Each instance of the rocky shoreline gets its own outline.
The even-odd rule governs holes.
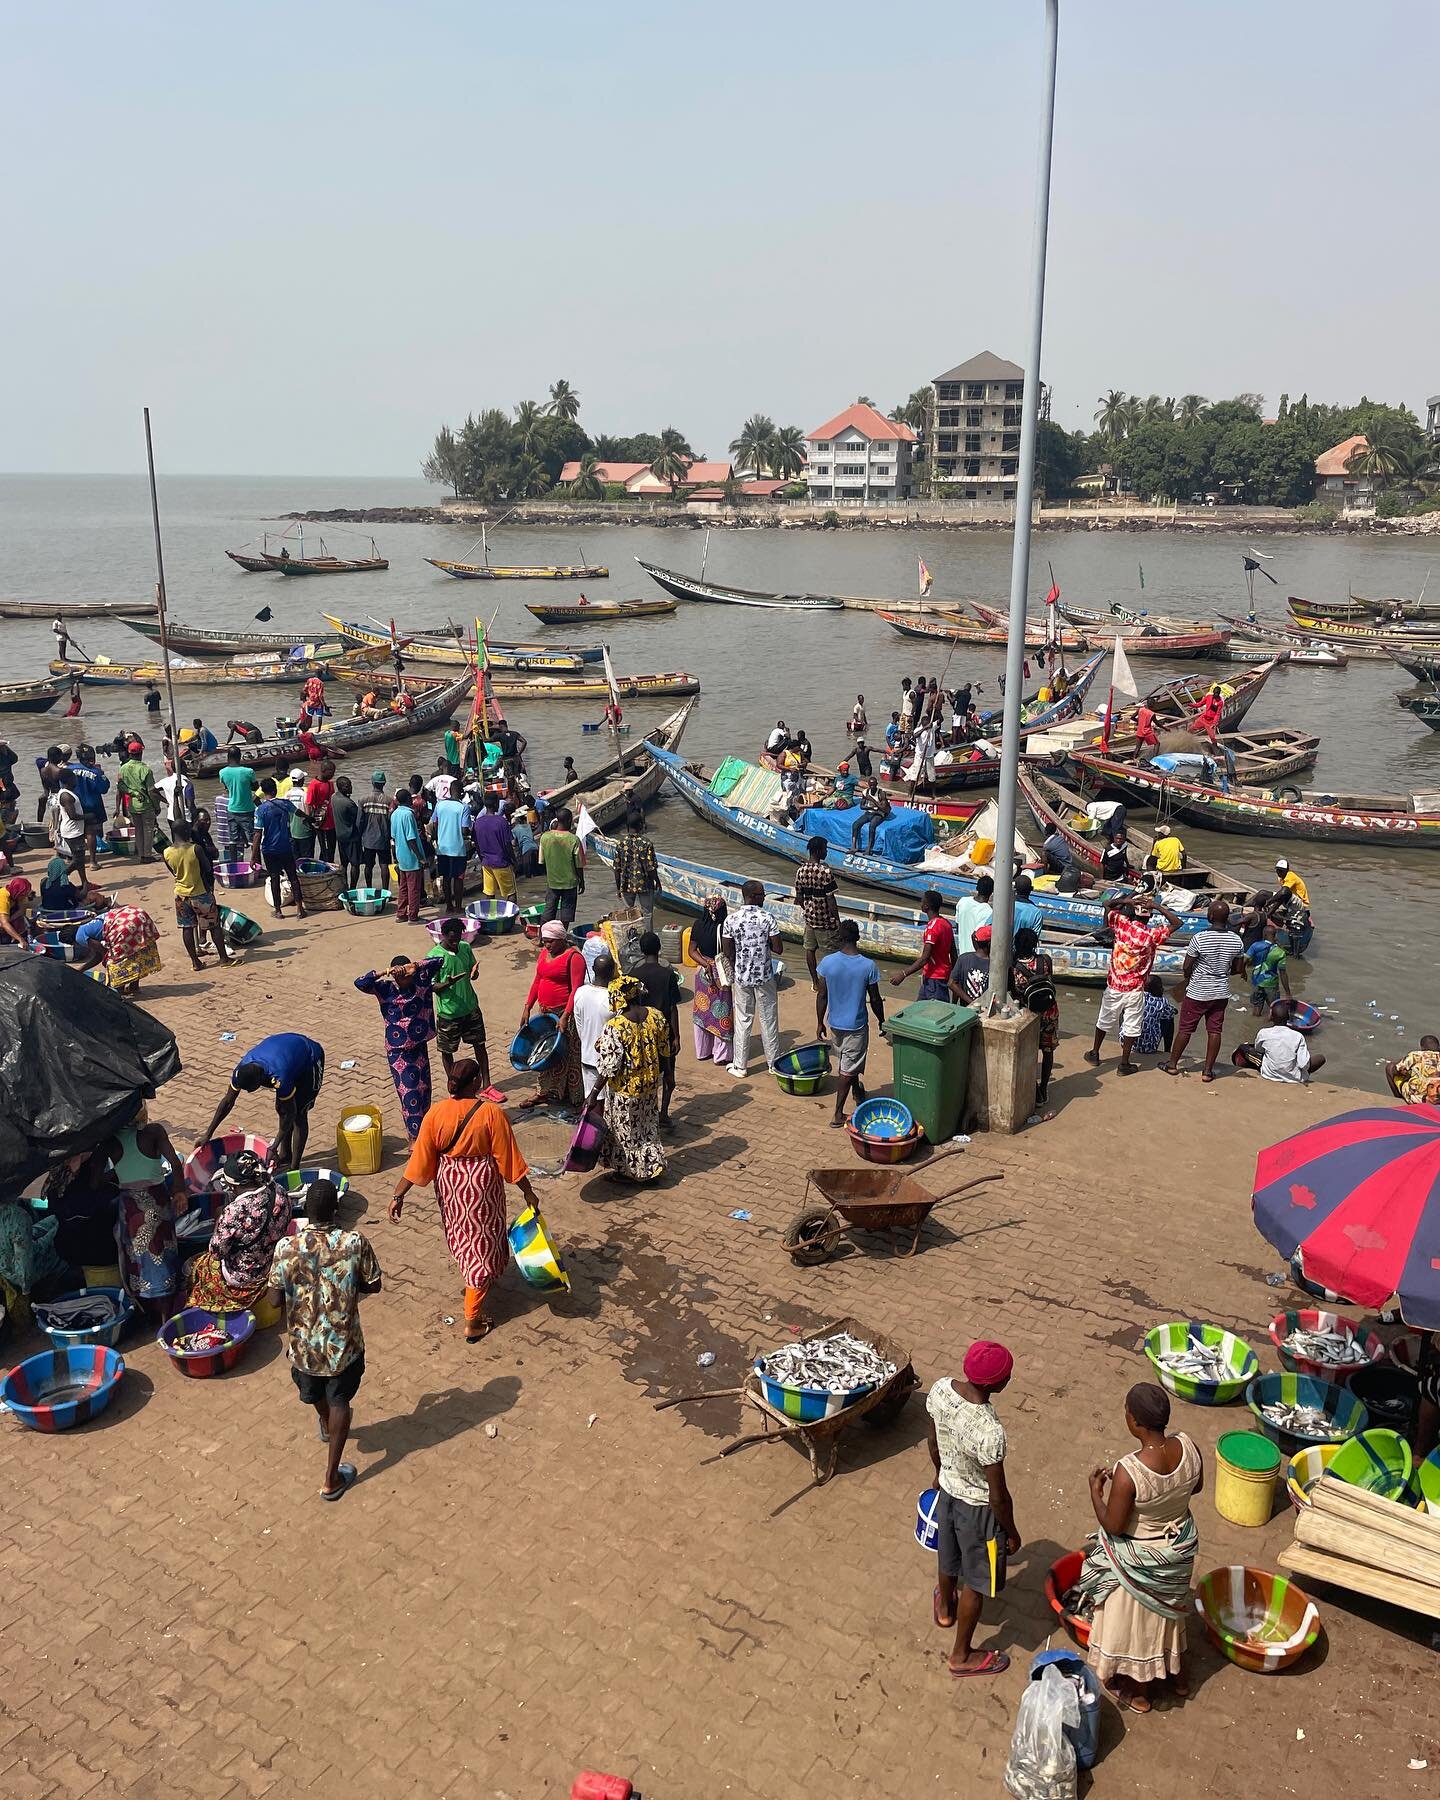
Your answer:
[[[729,530],[767,530],[976,532],[1009,529],[1010,520],[953,517],[795,516],[787,512],[696,513],[678,509],[635,514],[608,507],[540,507],[520,513],[513,507],[477,508],[395,506],[294,511],[278,515],[280,520],[324,524],[390,525],[395,524],[460,525],[509,523],[533,527],[574,526],[636,527],[698,531],[717,525]],[[1033,528],[1047,532],[1176,532],[1196,534],[1239,533],[1249,536],[1330,535],[1424,536],[1440,532],[1440,513],[1398,519],[1354,518],[1325,523],[1285,517],[1234,516],[1219,508],[1213,515],[1202,517],[1133,517],[1041,511]]]

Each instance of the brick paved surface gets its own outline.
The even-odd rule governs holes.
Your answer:
[[[10,1796],[330,1794],[560,1796],[583,1766],[629,1774],[651,1799],[996,1793],[1029,1655],[1053,1639],[1041,1588],[1046,1566],[1088,1530],[1087,1470],[1125,1450],[1121,1398],[1149,1370],[1134,1345],[1149,1323],[1194,1315],[1240,1330],[1274,1367],[1264,1326],[1288,1295],[1263,1283],[1278,1261],[1252,1230],[1247,1200],[1254,1150],[1345,1103],[1338,1091],[1278,1092],[1253,1080],[1095,1079],[1071,1038],[1060,1049],[1056,1121],[1008,1142],[979,1141],[928,1182],[999,1167],[1005,1175],[936,1215],[913,1262],[869,1239],[817,1270],[793,1268],[778,1241],[812,1167],[851,1161],[822,1100],[787,1099],[762,1075],[741,1085],[684,1057],[670,1176],[639,1193],[578,1176],[543,1181],[544,1208],[574,1275],[574,1294],[551,1302],[505,1276],[498,1331],[477,1348],[458,1341],[459,1284],[429,1195],[415,1194],[400,1227],[383,1215],[403,1147],[375,1007],[349,983],[420,933],[334,914],[271,928],[234,973],[192,976],[171,928],[147,1005],[178,1031],[185,1067],[154,1108],[180,1144],[202,1129],[240,1049],[270,1029],[303,1028],[324,1041],[330,1063],[309,1157],[325,1160],[341,1112],[379,1098],[388,1124],[386,1167],[355,1206],[381,1257],[386,1291],[366,1304],[368,1367],[351,1448],[362,1479],[337,1507],[320,1504],[321,1453],[273,1332],[262,1333],[233,1374],[204,1384],[179,1379],[152,1342],[132,1343],[122,1398],[90,1429],[46,1438],[0,1420],[5,1449],[0,1660],[0,1791]],[[1002,1402],[1023,1552],[979,1639],[1011,1650],[1012,1670],[994,1682],[951,1682],[929,1611],[933,1563],[912,1541],[915,1498],[930,1476],[918,1397],[893,1427],[846,1436],[835,1481],[812,1489],[804,1456],[782,1444],[715,1458],[740,1421],[734,1400],[655,1413],[654,1398],[734,1383],[755,1351],[846,1312],[910,1347],[923,1382],[953,1372],[973,1335],[999,1336],[1016,1351],[1017,1377]],[[1192,1700],[1144,1719],[1108,1710],[1097,1795],[1298,1793],[1321,1782],[1361,1793],[1426,1791],[1440,1764],[1434,1660],[1421,1622],[1321,1591],[1324,1649],[1292,1676],[1257,1679],[1198,1649]],[[481,988],[500,1085],[523,1092],[503,1061],[528,979],[530,950],[506,939],[483,950]],[[1197,1503],[1203,1570],[1238,1559],[1269,1566],[1290,1536],[1288,1514],[1251,1533],[1221,1522],[1208,1494]],[[1247,1414],[1180,1407],[1179,1420],[1206,1452]],[[527,1156],[554,1166],[567,1131],[533,1117],[518,1124]],[[808,987],[782,995],[782,1023],[799,1038],[814,1035]],[[168,883],[141,876],[127,884],[168,922]],[[265,1130],[264,1098],[244,1096],[236,1121]]]

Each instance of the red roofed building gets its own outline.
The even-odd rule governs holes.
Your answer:
[[[1315,458],[1315,500],[1345,510],[1369,510],[1376,504],[1374,482],[1367,476],[1351,471],[1347,465],[1352,457],[1368,448],[1368,441],[1362,433],[1350,437]]]
[[[857,403],[807,434],[807,482],[811,499],[867,502],[909,499],[913,493],[912,460],[916,435],[908,426],[887,418],[869,404]]]
[[[670,484],[653,474],[649,465],[642,463],[616,462],[601,462],[596,465],[596,475],[603,483],[622,485],[628,493],[649,496],[664,496],[670,493]],[[683,486],[722,483],[731,478],[730,462],[697,462],[689,464]],[[578,459],[564,463],[556,485],[567,486],[578,477],[580,466]]]

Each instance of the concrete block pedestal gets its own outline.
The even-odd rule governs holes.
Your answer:
[[[981,1017],[972,1041],[965,1113],[968,1131],[994,1131],[1008,1135],[1016,1133],[1035,1110],[1041,1016],[1024,1009],[1012,1016]]]

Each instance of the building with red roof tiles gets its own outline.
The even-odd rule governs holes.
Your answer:
[[[868,503],[906,500],[914,494],[912,466],[916,435],[908,425],[889,419],[867,403],[856,403],[807,434],[807,483],[811,500]]]
[[[1358,433],[1332,447],[1315,459],[1315,500],[1348,511],[1371,510],[1375,503],[1375,485],[1371,478],[1349,469],[1350,459],[1368,448],[1367,437]]]

